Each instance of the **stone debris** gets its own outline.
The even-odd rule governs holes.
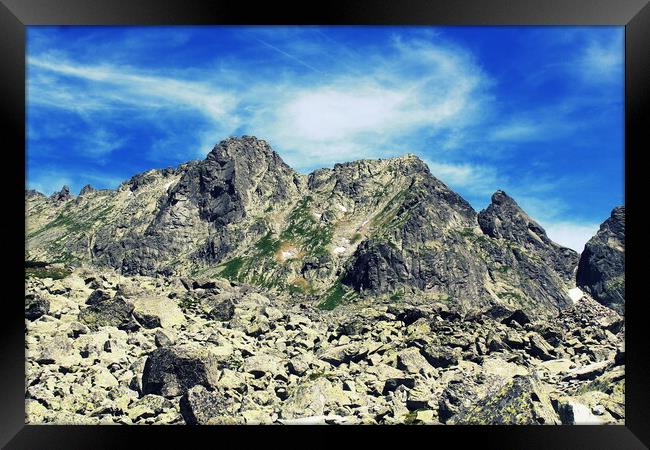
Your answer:
[[[398,304],[388,299],[362,305],[343,305],[333,311],[323,311],[281,295],[266,295],[246,285],[184,281],[171,277],[126,276],[79,267],[63,283],[70,289],[53,295],[51,284],[40,279],[27,279],[26,309],[39,311],[26,317],[27,371],[26,406],[28,423],[207,424],[385,424],[526,423],[530,424],[589,423],[624,423],[624,367],[622,359],[624,331],[615,313],[586,296],[577,305],[561,311],[556,320],[502,321],[513,314],[487,311],[463,318],[451,306],[434,308],[428,299],[402,299]],[[228,321],[211,311],[222,304],[229,305]],[[104,288],[92,289],[89,279],[103,280]],[[118,293],[126,294],[128,282],[139,286],[124,299]],[[51,308],[40,307],[39,299],[47,300]],[[180,288],[187,296],[169,296]],[[592,303],[603,309],[587,308],[583,302]],[[133,319],[141,326],[124,327]]]

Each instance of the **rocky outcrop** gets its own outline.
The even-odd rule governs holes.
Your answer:
[[[219,359],[208,351],[197,346],[188,345],[158,348],[150,354],[146,361],[142,377],[142,388],[144,394],[155,394],[167,397],[174,397],[182,395],[194,386],[199,385],[210,387],[216,387],[219,376]]]
[[[595,236],[588,241],[580,257],[576,278],[578,286],[592,295],[594,299],[624,315],[625,299],[625,206],[620,206],[613,209],[609,218],[603,223]]]
[[[80,191],[79,195],[82,196],[96,191],[96,189],[92,186],[89,184],[85,184]]]
[[[45,197],[45,195],[38,191],[33,189],[28,189],[30,190],[26,190],[25,193],[26,198],[34,197],[38,198],[39,197]]]
[[[50,199],[56,202],[62,202],[68,200],[72,198],[69,187],[65,184],[59,192],[54,192],[50,198]]]
[[[548,261],[552,264],[551,269],[561,276],[566,281],[572,280],[578,260],[578,254],[573,250],[558,245],[549,239],[544,229],[524,212],[515,201],[504,192],[499,190],[492,195],[491,204],[478,214],[478,221],[482,231],[488,236],[518,244],[540,256],[544,261]]]
[[[50,305],[48,300],[37,295],[33,294],[27,294],[25,298],[25,318],[29,320],[35,320],[48,313],[49,311]]]

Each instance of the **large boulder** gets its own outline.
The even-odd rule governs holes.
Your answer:
[[[543,424],[560,424],[559,418],[553,409],[546,386],[534,376],[516,376],[495,393],[484,397],[468,407],[464,408],[449,421],[454,424],[483,425],[520,425]]]
[[[31,321],[35,320],[49,312],[50,304],[48,300],[37,295],[32,293],[25,295],[25,318]]]
[[[458,354],[448,347],[437,345],[434,343],[425,343],[420,350],[423,356],[430,365],[437,368],[444,368],[457,365],[459,361]]]
[[[625,294],[625,206],[620,206],[612,210],[610,217],[601,225],[597,234],[588,241],[581,255],[576,276],[576,283],[582,289],[591,294],[593,298],[602,304],[611,308],[620,314],[624,314]]]
[[[79,314],[79,320],[93,330],[97,329],[104,326],[113,326],[120,327],[128,323],[131,319],[131,314],[133,310],[133,305],[120,297],[116,297],[107,301],[103,301],[89,306],[81,310]]]
[[[353,361],[357,361],[363,358],[368,352],[367,348],[358,344],[351,343],[349,344],[340,345],[328,348],[320,355],[320,359],[336,366]]]
[[[175,347],[162,347],[153,351],[146,360],[142,377],[142,389],[144,394],[155,394],[170,397],[182,395],[189,389],[197,385],[203,385],[207,387],[215,387],[219,378],[220,360],[214,353],[202,347],[187,344]]]
[[[196,385],[190,389],[181,397],[180,404],[180,411],[187,425],[226,424],[237,422],[234,413],[236,408],[232,398],[227,398],[216,392],[210,391],[202,385]]]
[[[147,297],[133,300],[134,309],[133,314],[134,318],[145,328],[159,328],[157,327],[168,328],[180,325],[185,322],[185,317],[181,309],[175,301],[164,297]]]
[[[321,377],[313,381],[308,381],[298,385],[288,399],[282,403],[280,415],[282,419],[293,419],[312,416],[320,416],[328,413],[337,407],[350,401],[342,388],[334,384],[325,378]]]

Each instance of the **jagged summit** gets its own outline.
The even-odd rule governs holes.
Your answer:
[[[491,197],[491,201],[493,204],[500,205],[509,204],[514,206],[518,208],[518,206],[514,199],[509,196],[504,190],[498,190],[493,193]]]
[[[37,190],[33,189],[26,189],[25,192],[26,198],[31,197],[45,197],[45,195]]]
[[[213,159],[222,162],[238,158],[249,159],[269,159],[286,165],[280,156],[270,146],[265,140],[252,136],[244,135],[240,137],[229,137],[216,144],[206,157],[206,159]]]
[[[69,186],[65,185],[64,185],[59,192],[56,192],[52,194],[51,199],[56,201],[59,202],[68,200],[72,198],[72,195],[70,194],[70,190]]]
[[[79,195],[82,196],[96,191],[96,190],[92,185],[88,184],[85,184],[80,191]]]
[[[482,230],[488,235],[495,238],[504,238],[516,241],[524,244],[541,245],[552,245],[554,244],[546,234],[545,230],[524,211],[517,203],[514,199],[501,190],[497,190],[491,197],[491,204],[485,209],[479,213],[478,219]]]

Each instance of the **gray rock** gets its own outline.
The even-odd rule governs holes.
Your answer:
[[[395,391],[399,386],[403,386],[407,388],[411,389],[415,387],[415,378],[406,377],[404,378],[391,378],[386,380],[382,391],[382,395],[386,395],[390,392]]]
[[[81,188],[79,195],[82,196],[84,196],[85,195],[96,191],[96,189],[89,184],[87,184]]]
[[[65,184],[60,191],[52,194],[53,195],[49,198],[57,202],[63,202],[71,199],[72,198],[69,187]]]
[[[457,365],[459,361],[458,356],[456,353],[447,347],[440,346],[432,343],[427,343],[419,350],[429,364],[436,368],[446,368],[452,366]]]
[[[113,296],[109,291],[98,289],[93,291],[87,299],[85,303],[88,305],[96,305],[103,302],[111,300]]]
[[[233,300],[229,298],[227,298],[210,305],[213,307],[210,311],[209,315],[212,319],[220,321],[228,321],[232,319],[235,313],[235,304]]]
[[[320,359],[329,363],[335,366],[352,361],[357,361],[363,358],[368,353],[368,349],[357,344],[346,344],[329,348],[320,355]]]
[[[227,422],[226,418],[233,415],[229,410],[232,409],[232,401],[215,392],[211,392],[202,385],[196,385],[190,389],[181,397],[180,404],[180,411],[187,425],[195,425],[218,424]]]
[[[537,424],[544,425],[559,424],[560,421],[552,406],[547,387],[540,381],[533,376],[522,376],[518,375],[493,394],[488,395],[468,407],[463,407],[459,413],[455,415],[450,422],[456,424],[474,425],[478,424],[501,425],[514,425],[521,424],[532,425]]]
[[[625,294],[625,206],[620,206],[613,209],[609,218],[603,223],[595,236],[588,241],[581,255],[576,276],[576,281],[579,287],[588,292],[600,303],[613,309],[620,314],[624,314]]]
[[[220,362],[217,357],[199,346],[182,345],[174,347],[164,347],[154,350],[148,357],[145,364],[142,377],[142,389],[144,394],[155,394],[167,397],[173,397],[181,395],[194,386],[201,385],[208,387],[216,386],[219,376]]]
[[[28,293],[25,297],[25,318],[31,321],[35,320],[48,313],[49,312],[50,304],[48,300],[37,295],[32,293]]]
[[[97,329],[104,326],[114,326],[119,327],[127,323],[131,320],[131,313],[133,310],[133,305],[118,297],[111,300],[91,305],[81,310],[79,314],[79,320],[93,330]]]

